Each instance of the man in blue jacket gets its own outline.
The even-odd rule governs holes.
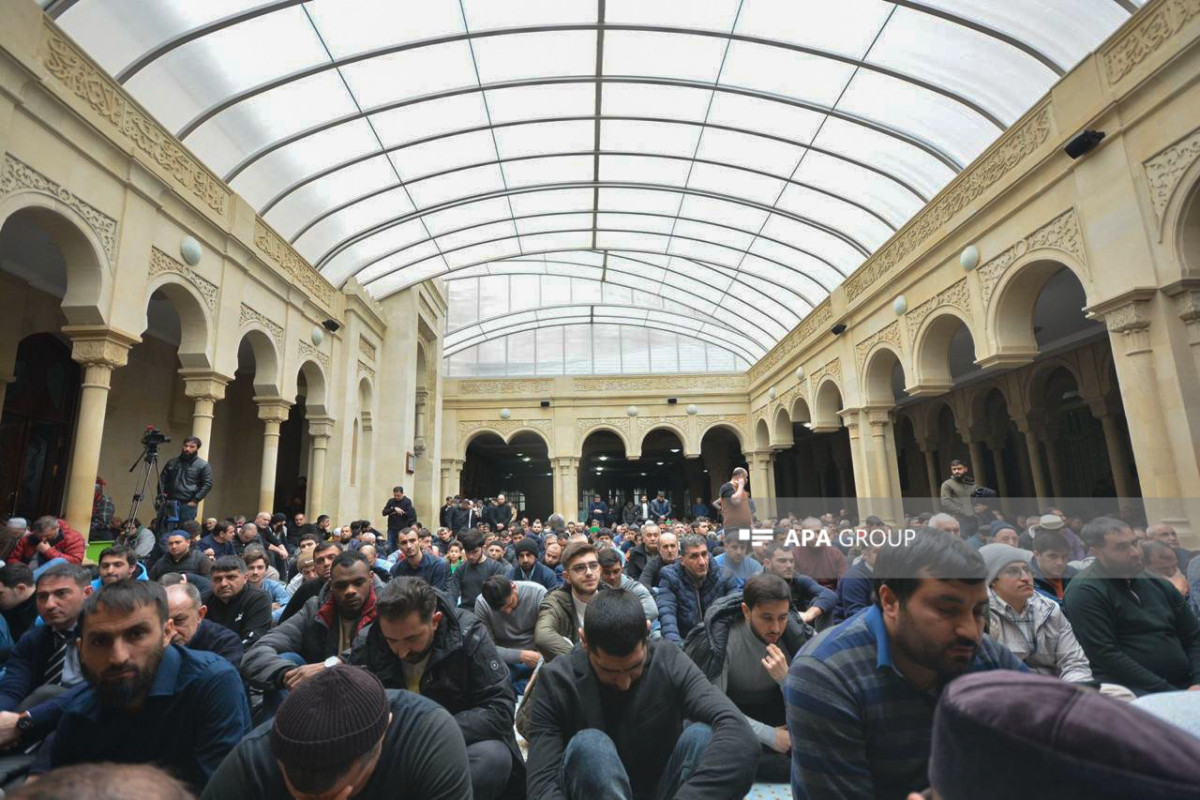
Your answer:
[[[447,561],[424,551],[421,547],[419,529],[412,527],[399,532],[397,540],[399,551],[399,556],[391,571],[392,576],[397,577],[410,576],[422,578],[433,587],[443,592],[447,590],[449,571]]]
[[[545,587],[547,591],[552,590],[561,585],[561,579],[554,570],[538,560],[539,550],[536,542],[528,538],[523,538],[516,541],[513,546],[516,562],[507,576],[511,581],[529,581],[537,583]]]
[[[93,591],[100,589],[102,585],[107,585],[128,579],[134,579],[142,581],[148,580],[148,572],[144,566],[137,561],[136,553],[133,548],[125,545],[113,545],[101,551],[98,561],[99,567],[99,577],[93,580],[91,584]]]
[[[655,500],[651,501],[650,506],[650,520],[660,525],[671,515],[671,506],[670,502],[666,500],[664,491],[659,491]]]
[[[657,600],[662,636],[681,645],[691,629],[702,621],[709,606],[721,597],[737,590],[736,579],[726,570],[709,570],[709,552],[704,538],[690,534],[681,538],[679,561],[664,568],[660,574]]]
[[[790,606],[802,622],[815,625],[819,619],[829,620],[837,604],[838,596],[832,591],[821,585],[809,576],[794,571],[794,555],[791,549],[779,542],[772,542],[765,547],[763,553],[765,570],[784,580],[788,585],[791,599]]]

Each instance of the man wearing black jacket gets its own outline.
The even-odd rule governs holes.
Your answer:
[[[388,545],[388,552],[393,554],[396,550],[398,533],[403,529],[415,526],[417,522],[417,517],[411,499],[405,497],[403,486],[394,486],[393,491],[393,496],[388,499],[381,513],[387,519]]]
[[[544,667],[536,681],[529,724],[528,793],[539,800],[580,800],[601,796],[634,799],[685,797],[696,800],[726,800],[747,795],[753,782],[759,746],[738,708],[706,679],[703,673],[672,643],[648,640],[649,626],[640,602],[632,593],[617,589],[600,593],[588,608],[580,647]]]
[[[444,528],[451,528],[452,517],[455,510],[459,505],[454,497],[445,497],[445,503],[439,512],[439,527]]]
[[[508,668],[503,664],[487,631],[473,615],[455,609],[424,580],[414,577],[397,577],[382,591],[376,603],[376,620],[355,642],[350,664],[366,667],[390,689],[404,688],[440,704],[455,717],[467,746],[467,759],[475,800],[525,797],[523,762],[513,732],[515,697],[510,683]]]
[[[650,559],[658,555],[658,550],[660,530],[656,523],[646,523],[641,527],[642,543],[631,548],[626,555],[625,574],[634,580],[639,580],[641,575]]]
[[[169,460],[163,469],[160,478],[160,491],[171,501],[178,503],[178,519],[180,523],[197,518],[197,506],[211,490],[213,486],[212,472],[208,462],[198,457],[198,451],[202,445],[201,440],[193,436],[183,439],[181,455]]]
[[[508,530],[511,525],[514,514],[512,506],[507,501],[505,495],[501,494],[496,497],[493,505],[488,508],[486,514],[487,520],[494,531]]]
[[[211,577],[212,593],[207,606],[207,618],[233,631],[241,640],[243,647],[248,650],[271,629],[272,621],[271,598],[263,591],[247,585],[246,563],[238,556],[226,556],[217,560],[212,569]]]
[[[451,600],[460,608],[472,611],[477,597],[481,593],[483,581],[495,574],[507,575],[510,568],[507,562],[496,561],[484,556],[483,537],[477,530],[469,530],[460,537],[464,555],[463,563],[453,573],[449,579],[447,592]]]

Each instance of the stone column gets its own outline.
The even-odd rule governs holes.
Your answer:
[[[872,451],[871,493],[874,498],[875,513],[887,522],[894,524],[901,522],[902,508],[899,474],[899,466],[894,447],[895,437],[894,425],[889,410],[885,408],[872,408],[867,410],[866,417],[871,433],[871,439],[868,446]]]
[[[95,482],[98,470],[112,370],[127,364],[129,349],[137,340],[132,337],[109,330],[90,331],[63,328],[73,343],[72,358],[83,366],[78,416],[74,440],[70,474],[66,490],[65,515],[68,522],[87,540],[91,523]]]
[[[872,496],[871,469],[865,461],[866,457],[858,409],[844,409],[840,412],[848,434],[851,465],[855,475],[855,493],[858,499],[868,499]],[[837,453],[832,453],[839,475],[839,493],[845,503],[849,486],[844,473],[844,459],[839,459]],[[860,519],[874,512],[871,508],[863,508],[861,501],[857,510]],[[832,509],[836,514],[839,509]]]
[[[1000,497],[1000,508],[1007,516],[1009,512],[1009,489],[1003,461],[1003,445],[1004,439],[1000,437],[995,437],[987,440],[987,444],[992,456],[993,464],[997,479],[996,490]]]
[[[429,392],[423,388],[418,388],[415,394],[416,398],[415,407],[415,421],[414,428],[415,432],[413,450],[414,455],[420,457],[426,450],[425,422],[426,416],[426,405]]]
[[[1128,498],[1134,495],[1130,484],[1126,452],[1123,444],[1121,432],[1107,401],[1103,399],[1087,401],[1094,417],[1101,422],[1115,487],[1119,498]]]
[[[307,515],[314,519],[324,511],[324,490],[327,447],[333,435],[333,420],[329,418],[316,417],[309,420],[309,433],[312,456],[305,510]]]
[[[927,448],[923,447],[921,449],[924,456],[927,478],[931,500],[936,501],[940,498],[940,487],[936,448],[932,447]]]
[[[1024,436],[1036,498],[1039,509],[1044,506],[1050,494],[1041,460],[1041,450],[1034,424],[1025,416],[1013,418],[1015,423]]]
[[[185,395],[194,400],[191,435],[199,438],[202,444],[199,456],[213,464],[212,431],[215,403],[223,399],[230,378],[208,371],[179,370],[185,386]],[[197,518],[203,521],[203,501],[197,506]]]
[[[1056,498],[1061,498],[1065,496],[1065,487],[1057,438],[1059,433],[1057,425],[1046,425],[1041,427],[1040,438],[1044,444],[1049,470],[1051,497]]]
[[[578,516],[579,497],[578,478],[578,467],[580,458],[572,456],[552,458],[554,490],[554,511],[563,515],[565,520],[570,520]]]
[[[774,496],[771,463],[773,454],[769,451],[749,451],[745,453],[747,459],[750,482],[750,492],[755,501],[756,515],[760,518],[766,518],[772,516],[773,496]]]
[[[280,427],[288,418],[291,403],[278,398],[261,399],[255,398],[258,409],[258,418],[264,422],[263,445],[259,487],[259,496],[258,511],[273,512],[276,484]]]
[[[461,491],[461,476],[464,463],[463,459],[441,459],[441,484],[439,493],[441,497],[452,496],[459,496]]]
[[[986,460],[983,453],[982,442],[973,436],[965,437],[969,452],[970,466],[970,470],[979,485],[983,485],[983,478],[986,474]]]

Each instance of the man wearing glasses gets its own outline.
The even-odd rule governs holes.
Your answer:
[[[587,608],[602,587],[607,588],[601,581],[601,568],[596,548],[586,541],[575,541],[568,544],[562,556],[564,585],[546,594],[539,609],[535,633],[535,645],[547,662],[570,652],[579,640],[579,631],[583,626]]]

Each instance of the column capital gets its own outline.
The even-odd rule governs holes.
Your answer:
[[[861,409],[866,412],[866,419],[872,430],[877,435],[883,435],[885,427],[892,422],[890,407],[876,406],[872,406]]]
[[[257,415],[260,420],[266,422],[273,422],[281,424],[287,420],[292,403],[286,401],[280,398],[256,398],[254,400],[257,406]]]
[[[180,369],[179,373],[184,382],[186,396],[194,400],[203,400],[218,401],[224,399],[226,387],[231,380],[231,378],[209,370],[189,369]]]
[[[443,458],[441,461],[441,469],[461,469],[465,463],[465,459],[449,458]]]
[[[141,339],[115,330],[85,326],[66,326],[62,330],[72,341],[72,359],[86,367],[99,366],[115,369],[127,365],[129,349]]]
[[[1134,288],[1108,300],[1100,302],[1086,309],[1086,316],[1091,319],[1103,321],[1110,332],[1119,333],[1148,328],[1150,324],[1149,303],[1158,290],[1151,288]]]
[[[309,435],[315,448],[326,448],[329,440],[333,435],[334,419],[326,417],[315,417],[308,420],[309,424]]]

